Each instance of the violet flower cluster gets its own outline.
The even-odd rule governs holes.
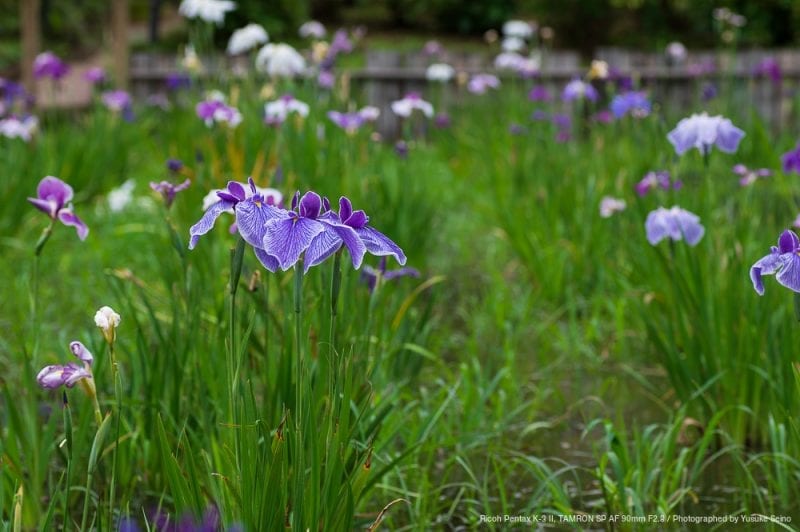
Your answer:
[[[180,192],[186,189],[190,186],[191,181],[187,178],[185,181],[177,185],[165,180],[160,182],[150,182],[150,188],[161,195],[167,208],[171,206],[178,192]]]
[[[345,197],[340,198],[338,213],[331,209],[328,200],[311,191],[301,197],[299,191],[293,198],[291,208],[287,210],[276,205],[270,205],[256,188],[251,178],[248,184],[250,191],[249,196],[244,184],[230,181],[225,191],[216,192],[219,200],[210,206],[200,221],[190,228],[190,250],[195,247],[200,237],[212,229],[217,218],[225,211],[233,209],[239,234],[253,249],[260,262],[268,271],[286,270],[296,265],[302,260],[304,272],[313,266],[320,264],[340,250],[347,248],[354,268],[359,269],[366,253],[378,256],[393,256],[400,265],[405,265],[406,258],[402,250],[391,240],[369,224],[369,217],[361,210],[354,210],[349,199]]]

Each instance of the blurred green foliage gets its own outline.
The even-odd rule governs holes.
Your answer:
[[[555,29],[557,46],[590,51],[596,45],[614,45],[651,48],[677,39],[691,46],[714,46],[718,41],[714,29],[713,10],[724,6],[747,17],[747,23],[741,32],[740,42],[745,45],[764,46],[786,46],[797,42],[800,35],[800,3],[795,0],[743,0],[723,2],[711,0],[518,0],[518,10]]]

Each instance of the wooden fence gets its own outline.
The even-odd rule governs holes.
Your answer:
[[[648,91],[654,100],[669,108],[688,113],[702,110],[701,92],[711,90],[710,85],[732,92],[736,105],[757,112],[776,128],[785,127],[793,118],[791,100],[797,97],[800,87],[800,50],[762,50],[742,51],[736,54],[711,51],[692,52],[682,66],[668,65],[665,56],[614,48],[605,48],[598,51],[597,58],[606,61],[616,74],[632,77],[636,85]],[[363,91],[363,101],[383,109],[377,129],[390,136],[399,130],[397,120],[389,110],[391,102],[412,91],[426,93],[430,86],[425,76],[426,67],[433,61],[421,54],[406,54],[390,51],[371,51],[366,53],[366,68],[344,73],[357,93]],[[163,89],[167,77],[179,71],[175,57],[136,54],[131,57],[130,74],[133,94],[140,98]],[[576,52],[550,51],[542,55],[541,69],[533,83],[546,86],[556,97],[569,79],[585,76],[587,69]],[[494,71],[491,55],[471,53],[449,53],[435,61],[449,63],[459,72],[470,74]],[[212,61],[205,60],[207,75],[212,76],[230,69],[250,70],[253,65],[241,58],[235,59],[216,58]],[[766,75],[756,75],[758,67],[767,59],[775,60],[781,69],[781,81],[777,82]],[[464,88],[455,83],[449,83],[444,94],[444,101],[455,102],[467,97]]]

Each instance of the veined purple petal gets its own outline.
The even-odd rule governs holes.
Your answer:
[[[282,270],[286,270],[293,266],[299,259],[301,254],[309,247],[315,237],[325,230],[325,225],[315,220],[307,218],[285,218],[270,220],[266,226],[266,230],[263,242],[263,248],[267,254],[276,258]]]
[[[349,226],[355,229],[360,229],[367,225],[369,219],[363,210],[357,210],[352,213],[344,222]]]
[[[77,341],[70,342],[70,349],[73,354],[79,359],[83,362],[87,363],[91,365],[93,362],[93,355],[81,342]]]
[[[288,217],[288,212],[262,202],[250,199],[236,204],[235,210],[237,229],[239,233],[247,243],[256,248],[262,247],[265,234],[265,224],[271,220]]]
[[[304,258],[304,273],[314,266],[320,264],[340,249],[343,244],[342,240],[337,233],[331,230],[326,230],[316,236],[306,250]]]
[[[205,212],[202,218],[190,228],[190,235],[189,250],[194,249],[200,237],[210,231],[213,227],[218,217],[225,211],[234,207],[236,203],[229,201],[220,200],[220,201],[211,205]]]
[[[762,276],[773,274],[781,268],[785,261],[785,256],[780,254],[775,250],[755,263],[750,270],[750,277],[756,292],[760,295],[764,294],[764,288]]]
[[[370,226],[366,226],[355,230],[358,235],[370,253],[377,256],[393,255],[401,266],[406,264],[406,257],[401,249],[391,240],[383,234]]]
[[[326,223],[329,227],[341,240],[347,248],[351,258],[354,269],[359,269],[363,261],[363,258],[367,251],[366,245],[352,227],[342,224],[336,224]]]
[[[782,267],[780,271],[776,276],[776,280],[782,285],[790,289],[795,292],[800,292],[800,256],[796,253],[789,253],[782,255],[784,259]]]
[[[266,251],[259,247],[253,247],[255,254],[259,261],[266,269],[272,273],[276,272],[279,266],[278,259],[274,257],[267,254]]]
[[[58,214],[59,220],[65,225],[75,227],[80,240],[84,241],[88,234],[89,230],[83,221],[70,210],[60,210]]]

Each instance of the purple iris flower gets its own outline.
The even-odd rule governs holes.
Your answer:
[[[703,85],[701,89],[701,98],[703,102],[708,102],[716,98],[718,94],[718,90],[716,84],[709,82]]]
[[[776,280],[782,285],[795,292],[800,292],[800,240],[792,230],[785,230],[779,237],[777,247],[773,246],[769,254],[757,261],[750,269],[750,275],[754,288],[759,295],[764,295],[764,290],[762,276],[776,274]]]
[[[60,80],[68,73],[69,69],[68,65],[57,56],[49,51],[38,54],[34,61],[33,68],[34,75],[37,79],[48,77],[56,81]]]
[[[81,219],[76,216],[72,211],[72,206],[70,202],[73,197],[73,191],[72,187],[56,177],[51,176],[47,176],[40,181],[37,190],[37,198],[27,198],[35,207],[44,212],[53,220],[59,220],[63,225],[75,227],[80,240],[84,240],[88,234],[88,228]]]
[[[681,189],[682,183],[678,180],[671,184],[671,177],[669,171],[649,171],[635,187],[636,192],[640,196],[644,196],[648,193],[659,188],[667,190],[671,187],[674,189]]]
[[[596,113],[592,117],[595,122],[603,124],[608,124],[612,122],[614,118],[614,116],[611,111],[607,110],[601,110]]]
[[[799,141],[795,149],[789,151],[782,155],[781,159],[782,163],[782,168],[783,172],[787,174],[793,172],[800,173],[800,143]]]
[[[166,88],[171,91],[176,91],[180,89],[187,88],[191,86],[191,78],[187,75],[180,73],[171,73],[166,76],[165,81]]]
[[[328,69],[322,69],[319,73],[317,78],[317,82],[319,87],[325,89],[330,89],[334,87],[335,81],[335,75],[332,70]]]
[[[116,90],[112,91],[108,91],[103,93],[101,98],[106,108],[114,112],[123,112],[130,108],[132,103],[131,97],[129,93],[123,90]]]
[[[328,209],[327,205],[317,193],[309,191],[300,198],[298,192],[294,197],[292,210],[274,209],[276,215],[264,225],[263,247],[267,254],[276,259],[279,266],[284,271],[294,266],[305,252],[304,271],[315,265],[319,264],[340,249],[343,243],[349,250],[354,268],[359,268],[367,249],[348,219],[342,220]],[[366,219],[366,215],[362,211],[358,211],[357,217]]]
[[[712,146],[716,145],[721,151],[728,153],[735,153],[741,140],[746,135],[743,131],[732,124],[730,120],[720,116],[710,116],[706,113],[693,115],[680,121],[675,128],[667,136],[668,140],[674,145],[677,154],[681,155],[695,146],[704,156],[710,152]]]
[[[181,160],[177,159],[171,158],[166,161],[167,168],[171,173],[176,174],[182,170],[184,166]]]
[[[91,67],[85,71],[84,75],[84,79],[94,85],[102,83],[106,80],[106,74],[105,70],[101,67]]]
[[[776,85],[781,83],[782,79],[782,70],[779,63],[775,58],[767,57],[762,60],[754,69],[754,75],[760,77],[768,77]]]
[[[306,272],[309,267],[320,263],[339,249],[343,244],[347,247],[353,261],[354,268],[359,269],[364,252],[377,256],[393,256],[401,266],[405,264],[406,258],[402,250],[391,240],[382,233],[368,225],[369,218],[363,210],[353,210],[352,204],[348,198],[342,196],[339,201],[339,212],[328,211],[321,216],[320,220],[329,226],[329,230],[316,237],[309,247],[306,253]],[[351,232],[343,229],[342,225],[352,231],[363,247],[348,241],[352,236]],[[361,254],[357,261],[356,252]]]
[[[450,127],[451,123],[451,119],[448,113],[442,112],[435,115],[433,122],[435,127],[439,129],[446,129]]]
[[[349,53],[353,51],[353,44],[347,35],[347,31],[343,29],[338,29],[335,33],[329,48],[329,54],[336,55],[340,53]]]
[[[739,182],[741,186],[748,186],[753,184],[760,178],[771,176],[772,174],[771,170],[765,168],[757,169],[750,169],[742,164],[736,164],[731,171],[740,177]]]
[[[50,365],[43,368],[37,375],[37,381],[41,387],[48,389],[54,389],[63,385],[71,388],[80,380],[86,378],[92,378],[91,367],[93,360],[93,356],[80,341],[74,341],[70,343],[70,351],[83,363],[83,367],[76,363],[70,363],[63,365]]]
[[[283,211],[275,206],[271,197],[265,197],[257,189],[251,177],[248,181],[250,190],[249,195],[243,184],[231,180],[225,189],[215,192],[218,200],[209,206],[202,218],[190,228],[190,235],[189,250],[194,249],[201,236],[209,232],[213,227],[218,217],[225,212],[234,212],[236,217],[236,224],[238,232],[247,243],[253,247],[256,256],[265,268],[272,272],[276,271],[278,264],[276,258],[268,255],[263,248],[264,228],[266,223],[276,217],[280,216]]]
[[[409,146],[407,142],[403,140],[398,140],[394,146],[394,150],[397,156],[402,159],[406,159],[409,154]]]
[[[528,100],[536,102],[548,102],[552,101],[552,95],[549,90],[545,87],[541,85],[537,85],[530,90],[528,94]]]
[[[650,212],[645,223],[646,234],[649,242],[654,246],[667,237],[676,241],[685,239],[690,246],[696,245],[704,234],[704,228],[701,224],[698,216],[675,205],[670,210],[662,207]]]
[[[566,85],[562,93],[562,101],[569,102],[578,99],[586,99],[593,102],[597,101],[599,97],[597,90],[593,87],[591,83],[585,82],[579,79],[574,79]]]
[[[164,200],[166,207],[169,208],[173,202],[177,193],[186,189],[190,186],[191,181],[187,178],[183,183],[176,185],[167,181],[162,181],[158,183],[154,182],[149,183],[152,190],[161,194]]]
[[[234,127],[238,126],[242,119],[242,115],[236,108],[226,105],[223,101],[214,98],[199,102],[196,106],[196,113],[209,127],[216,122],[220,122],[227,123],[230,127]]]
[[[642,118],[647,116],[651,113],[652,106],[646,94],[643,92],[634,91],[620,94],[614,97],[610,105],[610,109],[616,118],[621,118],[628,114],[637,118]]]
[[[381,258],[378,269],[367,265],[363,267],[361,275],[361,280],[367,284],[370,292],[374,292],[380,281],[387,281],[403,277],[407,277],[420,278],[420,273],[417,269],[409,267],[404,267],[393,270],[387,270],[387,260],[385,256]]]
[[[355,112],[343,113],[335,111],[329,111],[327,115],[330,120],[339,127],[345,130],[349,134],[353,134],[364,124],[365,120],[360,112]]]
[[[500,80],[496,76],[489,74],[475,74],[469,81],[467,85],[468,91],[474,94],[485,94],[490,89],[497,89],[500,85]]]

